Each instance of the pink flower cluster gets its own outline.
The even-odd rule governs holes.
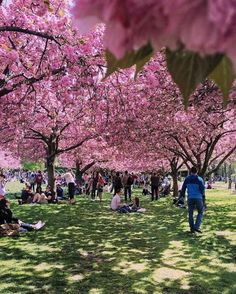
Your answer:
[[[79,0],[75,0],[75,4],[73,8],[73,14],[80,30],[88,29],[96,23],[101,22],[106,23],[106,46],[120,59],[126,52],[140,47],[150,41],[156,51],[165,46],[175,49],[179,44],[184,44],[186,48],[203,54],[226,53],[233,61],[236,66],[236,52],[234,48],[236,43],[236,0],[149,0]]]
[[[33,0],[32,3],[32,8],[35,13],[39,16],[43,16],[48,10],[48,6],[47,1],[37,0]]]

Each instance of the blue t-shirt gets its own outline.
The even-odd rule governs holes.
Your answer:
[[[203,199],[203,198],[205,194],[205,187],[203,179],[197,175],[189,175],[185,180],[183,184],[181,192],[181,196],[185,197],[185,194],[187,188],[188,199]]]

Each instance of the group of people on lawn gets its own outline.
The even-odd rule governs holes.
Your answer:
[[[185,198],[185,194],[187,190],[188,198],[187,200],[188,204],[188,218],[190,230],[190,233],[194,234],[195,233],[201,233],[200,227],[201,225],[205,203],[205,187],[204,182],[202,178],[198,176],[196,167],[192,167],[190,171],[190,175],[186,178],[184,182],[180,193],[182,198]],[[114,211],[121,212],[125,213],[135,211],[139,211],[140,205],[139,198],[135,196],[133,203],[128,205],[121,202],[121,189],[117,189],[112,199],[111,204],[111,209]],[[195,208],[197,211],[197,216],[194,220],[194,212]],[[158,179],[156,179],[156,186],[158,183]],[[155,173],[152,177],[156,177]]]
[[[122,213],[125,213],[136,212],[140,211],[141,207],[140,206],[140,201],[138,197],[135,197],[132,203],[128,204],[128,205],[124,203],[121,202],[121,196],[122,192],[120,188],[119,190],[117,190],[111,201],[111,208],[114,212],[115,211]],[[130,200],[131,202],[131,199]]]
[[[205,199],[205,186],[203,180],[197,175],[197,171],[195,167],[193,167],[189,176],[185,180],[182,187],[181,194],[184,198],[187,189],[188,195],[188,216],[190,229],[191,233],[200,232],[200,227],[202,219]],[[27,224],[12,217],[12,213],[9,206],[9,201],[4,197],[5,191],[5,187],[4,183],[5,179],[4,175],[0,173],[0,225],[8,224],[10,222],[15,222],[19,227],[18,229],[22,231],[39,229],[45,224],[41,221],[34,225]],[[53,203],[57,200],[55,194],[51,188],[48,185],[43,193],[40,183],[37,186],[35,195],[32,191],[29,185],[25,184],[25,188],[23,189],[20,201],[22,203]],[[131,204],[122,203],[121,198],[123,183],[117,180],[116,185],[114,185],[114,195],[111,201],[111,210],[126,213],[140,211],[140,201],[138,197],[134,198]],[[68,187],[69,201],[74,200],[75,188],[75,183],[74,178],[70,172],[64,175]],[[132,185],[132,180],[129,180],[130,176],[126,171],[122,180],[126,182],[124,186],[125,194],[125,202],[128,196],[131,203],[131,191],[128,187]],[[195,207],[198,212],[195,222],[193,215]],[[116,173],[117,179],[119,179],[119,173]]]
[[[22,190],[20,198],[16,193],[14,196],[18,200],[19,204],[39,204],[54,203],[58,203],[58,201],[66,199],[64,195],[64,191],[59,181],[61,179],[61,175],[59,180],[56,179],[56,190],[55,190],[49,185],[46,186],[45,190],[43,190],[42,186],[43,182],[43,178],[39,181],[35,181],[34,184],[29,182],[24,182],[25,186]],[[72,203],[71,204],[75,202],[74,198],[75,192],[75,180],[73,176],[70,172],[67,172],[67,173],[63,175],[63,179],[64,179],[68,187],[68,191],[69,203]],[[38,173],[41,175],[41,172]],[[37,179],[37,176],[34,178]],[[36,192],[35,190],[36,187]]]
[[[5,176],[2,174],[0,174],[0,236],[15,236],[19,234],[19,233],[42,229],[44,227],[45,223],[40,220],[35,224],[28,224],[13,216],[13,214],[10,208],[10,201],[6,198],[5,197]]]
[[[21,197],[17,197],[15,193],[15,198],[18,199],[19,204],[38,204],[51,203],[55,203],[59,200],[57,200],[55,192],[51,188],[49,185],[47,185],[45,191],[43,191],[41,186],[38,186],[36,189],[36,193],[34,193],[30,186],[29,187],[28,183],[25,183],[25,187],[23,189],[21,193]]]

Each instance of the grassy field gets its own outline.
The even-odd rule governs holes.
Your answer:
[[[46,226],[43,231],[25,234],[18,238],[0,238],[0,294],[18,293],[59,294],[95,293],[108,294],[125,293],[180,293],[191,294],[220,293],[231,294],[236,293],[236,196],[221,187],[207,193],[208,209],[204,217],[202,228],[204,232],[201,236],[191,236],[187,233],[186,210],[173,207],[170,198],[164,198],[157,202],[151,203],[147,197],[141,197],[142,206],[147,209],[146,213],[121,214],[113,213],[109,210],[110,194],[106,195],[103,203],[93,202],[84,198],[78,198],[76,206],[69,206],[65,204],[53,205],[19,206],[12,199],[12,209],[18,217],[27,222],[33,222],[40,219],[46,221]],[[11,193],[22,186],[11,184],[8,188]],[[139,195],[140,191],[134,192]]]

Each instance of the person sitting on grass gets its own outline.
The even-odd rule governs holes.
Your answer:
[[[137,212],[140,208],[140,201],[138,197],[135,197],[133,201],[134,202],[129,205],[130,211],[131,212]]]
[[[116,193],[113,197],[111,203],[111,209],[114,211],[116,211],[124,206],[125,205],[121,203],[121,189],[117,189]]]
[[[212,186],[212,182],[209,180],[207,183],[206,189],[213,189]]]
[[[58,202],[57,199],[56,194],[53,190],[50,185],[47,185],[46,189],[44,194],[45,194],[47,202],[50,203],[54,203],[54,204]]]
[[[19,225],[18,230],[20,232],[26,232],[35,230],[39,230],[43,228],[45,224],[41,221],[40,221],[35,224],[28,224],[23,222],[17,218],[13,217],[13,214],[10,208],[9,203],[6,199],[1,199],[0,202],[0,224],[4,229],[4,225],[9,224],[17,224]]]
[[[35,193],[32,204],[41,204],[48,203],[46,195],[44,194],[41,187],[37,187],[36,191],[36,195]]]
[[[115,211],[122,213],[127,213],[131,212],[131,210],[130,206],[125,204],[121,203],[121,189],[117,189],[116,192],[116,193],[113,197],[111,203],[111,208],[114,212]],[[133,205],[132,203],[131,205]]]
[[[60,184],[57,184],[56,187],[56,191],[57,199],[60,200],[65,200],[66,198],[64,195],[64,191]]]
[[[33,199],[33,197],[34,195],[32,190],[31,189],[29,184],[27,183],[25,183],[25,187],[22,190],[21,195],[21,199],[18,200],[19,204],[24,204],[31,203]]]

